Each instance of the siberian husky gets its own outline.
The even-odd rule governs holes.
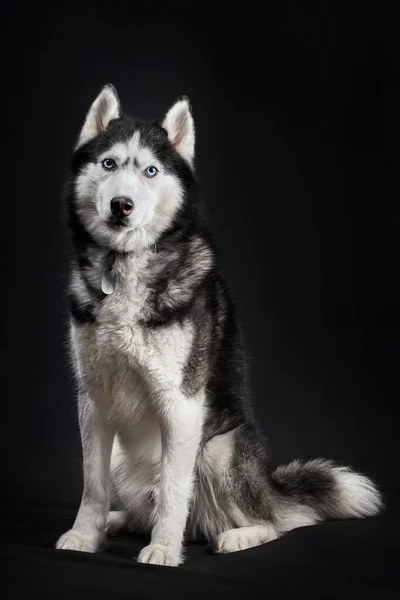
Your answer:
[[[80,507],[72,528],[56,542],[59,549],[94,552],[102,548],[107,536],[124,530],[150,534],[150,543],[139,553],[138,562],[177,566],[183,561],[183,539],[206,539],[217,553],[231,553],[272,541],[294,528],[316,524],[322,520],[364,517],[378,513],[382,504],[379,491],[369,478],[327,460],[295,461],[272,471],[251,406],[242,338],[230,292],[222,279],[213,243],[199,201],[194,165],[195,129],[190,103],[186,97],[179,98],[161,121],[143,122],[122,114],[117,92],[107,84],[92,105],[81,130],[72,158],[72,175],[68,195],[68,211],[73,251],[68,292],[70,309],[70,345],[78,391],[78,408],[83,454],[84,488]]]

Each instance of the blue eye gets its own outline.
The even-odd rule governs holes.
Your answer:
[[[103,160],[101,164],[106,171],[111,171],[115,169],[116,167],[116,163],[113,159],[109,158],[107,158]]]
[[[149,178],[153,178],[158,172],[158,170],[157,168],[153,166],[150,166],[146,168],[144,172],[145,176]]]

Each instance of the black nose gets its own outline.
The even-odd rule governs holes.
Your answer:
[[[114,216],[119,217],[128,216],[132,211],[134,205],[132,200],[128,198],[124,197],[116,197],[111,200],[110,204],[111,212]]]

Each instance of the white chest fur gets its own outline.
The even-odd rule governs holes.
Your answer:
[[[90,389],[108,403],[115,420],[122,424],[126,418],[130,422],[139,418],[150,401],[151,392],[156,394],[163,389],[179,389],[182,383],[185,368],[193,342],[194,329],[191,321],[180,323],[176,322],[157,328],[149,328],[142,323],[150,317],[149,300],[151,291],[147,272],[149,256],[143,256],[139,259],[128,257],[117,261],[113,268],[115,287],[114,292],[104,298],[97,313],[95,323],[73,328],[72,342],[79,360],[79,369]],[[99,280],[101,265],[99,264]]]

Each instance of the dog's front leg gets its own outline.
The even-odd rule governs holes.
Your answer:
[[[159,496],[157,518],[152,532],[150,545],[142,549],[138,558],[138,562],[172,566],[178,566],[182,561],[182,545],[184,532],[188,515],[189,504],[193,483],[193,474],[195,462],[201,436],[203,416],[203,401],[199,398],[187,398],[180,391],[174,394],[163,398],[159,411],[159,415],[162,437],[162,455],[160,481],[160,492]]]
[[[59,539],[56,545],[56,549],[63,549],[90,552],[96,552],[106,539],[105,527],[106,523],[106,516],[109,506],[109,476],[110,460],[114,431],[107,421],[106,417],[87,394],[83,393],[79,396],[78,403],[79,421],[82,444],[84,486],[81,504],[72,529],[63,534]]]

